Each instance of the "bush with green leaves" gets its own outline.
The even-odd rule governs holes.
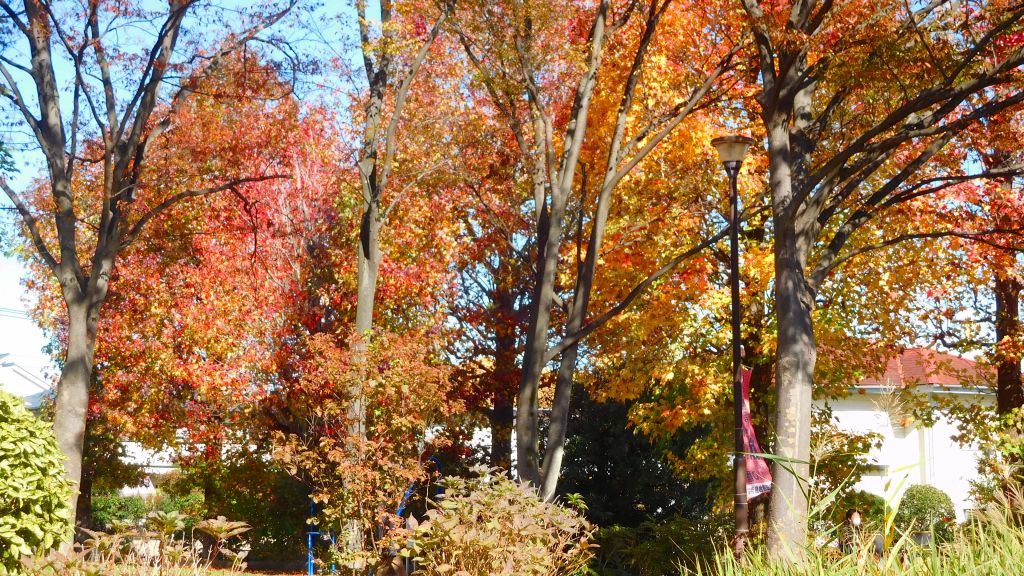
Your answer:
[[[955,523],[955,512],[951,498],[940,489],[927,485],[915,485],[909,487],[903,495],[896,513],[894,523],[897,529],[901,531],[920,532],[930,532],[934,530],[935,536],[940,540],[947,540],[951,536],[952,528]]]
[[[833,511],[833,519],[836,524],[842,524],[845,520],[845,516],[848,510],[855,509],[860,512],[866,528],[874,530],[884,526],[887,510],[887,504],[883,497],[866,491],[856,490],[843,495],[838,501]]]
[[[14,572],[18,570],[21,556],[47,550],[71,536],[70,510],[68,506],[70,487],[64,476],[63,457],[57,446],[49,424],[37,418],[28,411],[21,400],[5,392],[0,392],[0,570]]]
[[[123,495],[113,492],[106,492],[95,495],[92,500],[92,520],[93,528],[105,532],[114,532],[126,526],[137,526],[145,520],[150,512],[179,512],[184,518],[184,530],[190,530],[207,515],[202,494],[195,492],[184,494],[166,494],[160,489],[153,495],[145,498],[138,495]]]
[[[116,493],[108,492],[94,495],[92,499],[92,524],[95,529],[104,532],[113,532],[125,525],[137,526],[145,517],[148,511],[147,506],[142,497],[137,495],[125,496]]]
[[[590,565],[591,572],[599,576],[661,576],[675,573],[682,567],[693,567],[713,560],[717,551],[726,547],[734,530],[732,513],[725,513],[693,518],[677,515],[663,521],[650,520],[635,527],[612,526],[600,529],[595,538],[597,545],[594,558]]]
[[[169,500],[180,503],[180,510],[188,515],[187,529],[191,528],[193,520],[218,516],[223,516],[247,522],[253,529],[244,535],[250,547],[249,559],[276,561],[304,558],[306,551],[305,531],[309,529],[306,523],[309,512],[309,489],[303,482],[289,475],[271,462],[261,461],[258,457],[243,453],[229,453],[226,458],[213,462],[193,462],[179,473],[155,481],[159,492]]]
[[[582,515],[579,501],[574,508],[541,500],[533,488],[513,481],[501,474],[489,473],[473,479],[450,479],[445,482],[445,493],[434,508],[427,512],[427,519],[415,529],[410,547],[402,551],[403,555],[415,556],[418,568],[417,573],[426,576],[449,576],[453,574],[472,576],[514,575],[531,576],[564,576],[582,572],[591,558],[593,528]]]

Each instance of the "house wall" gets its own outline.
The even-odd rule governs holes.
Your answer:
[[[970,496],[970,482],[978,477],[977,464],[982,454],[976,445],[964,447],[951,438],[959,432],[955,425],[942,415],[932,428],[914,424],[904,427],[879,406],[881,395],[879,390],[867,390],[864,394],[854,391],[848,398],[828,401],[839,427],[850,432],[876,432],[882,435],[882,446],[869,454],[870,462],[876,466],[865,474],[855,488],[893,499],[900,495],[907,487],[917,484],[932,485],[946,492],[952,499],[958,521],[965,521],[968,511],[977,507]],[[945,391],[940,388],[918,387],[917,393],[926,395],[953,394],[962,401],[994,406],[994,395]]]

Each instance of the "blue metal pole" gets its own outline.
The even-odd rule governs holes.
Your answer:
[[[314,566],[315,566],[313,549],[314,545],[313,537],[319,535],[315,524],[310,524],[310,528],[307,532],[307,544],[308,548],[307,563],[307,572],[308,576],[314,576]],[[310,517],[311,519],[315,517],[315,505],[311,498],[310,503]]]

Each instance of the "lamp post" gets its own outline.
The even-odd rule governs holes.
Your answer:
[[[738,559],[742,557],[745,542],[749,528],[749,513],[747,499],[746,464],[744,455],[747,451],[743,433],[741,324],[739,285],[738,201],[737,180],[738,174],[749,147],[756,142],[748,137],[735,135],[716,138],[711,141],[716,150],[730,180],[730,280],[731,302],[732,358],[734,405],[734,440],[735,444],[734,463],[734,497],[735,531],[734,552]]]

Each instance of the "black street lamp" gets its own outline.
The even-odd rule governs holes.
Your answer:
[[[745,542],[749,528],[749,515],[747,499],[746,464],[744,455],[747,451],[743,435],[742,384],[741,319],[739,284],[738,200],[737,179],[739,171],[749,147],[756,142],[751,138],[743,136],[726,136],[713,139],[711,143],[717,150],[730,181],[730,280],[731,302],[732,356],[735,432],[734,477],[734,494],[735,530],[734,552],[738,558],[742,556]]]

